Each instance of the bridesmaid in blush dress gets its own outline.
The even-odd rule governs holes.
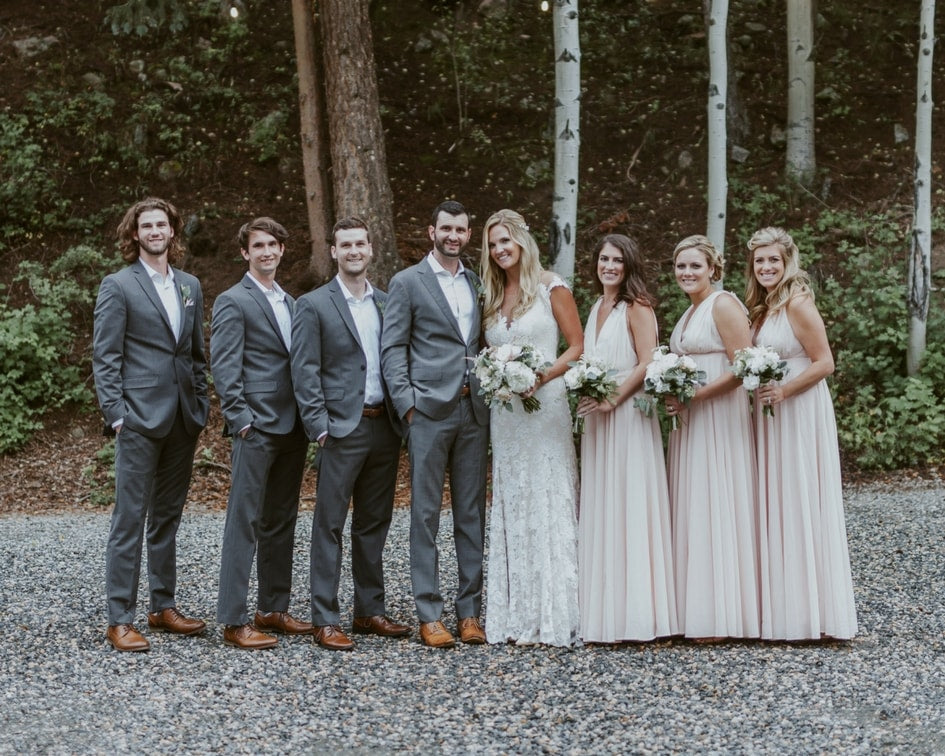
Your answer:
[[[581,446],[581,502],[578,532],[578,566],[582,640],[589,642],[647,641],[677,633],[668,492],[665,461],[657,417],[647,417],[633,405],[633,399],[642,389],[646,368],[658,343],[658,328],[651,295],[647,292],[643,258],[634,239],[617,234],[602,237],[595,249],[593,266],[597,274],[596,289],[602,294],[589,314],[584,337],[585,354],[599,358],[617,371],[618,393],[607,402],[582,397],[577,413],[587,419]]]
[[[729,368],[735,351],[751,345],[747,311],[735,295],[712,287],[722,276],[723,258],[705,236],[691,236],[678,243],[673,256],[676,281],[692,302],[673,330],[670,345],[672,352],[689,355],[706,374],[707,384],[699,388],[688,406],[669,396],[665,401],[668,413],[681,416],[680,428],[671,433],[669,445],[669,477],[678,618],[681,631],[687,637],[705,641],[759,637],[759,551],[756,509],[755,458],[748,394]]]
[[[749,307],[755,344],[771,347],[787,362],[788,373],[782,383],[769,383],[756,390],[757,405],[774,407],[774,417],[755,411],[762,545],[761,561],[762,639],[815,640],[825,636],[846,640],[856,635],[857,623],[844,517],[840,463],[834,409],[825,379],[835,368],[822,317],[816,308],[808,277],[799,267],[799,252],[791,236],[781,228],[770,227],[758,230],[747,244],[750,252],[746,301]]]

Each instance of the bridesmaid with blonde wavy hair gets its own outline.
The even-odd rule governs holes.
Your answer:
[[[843,508],[841,474],[834,407],[825,380],[835,368],[823,321],[816,307],[808,276],[799,266],[799,251],[790,234],[780,228],[767,226],[750,238],[746,302],[749,308],[754,343],[774,349],[787,362],[788,372],[782,382],[765,384],[755,392],[757,404],[775,407],[773,416],[755,411],[761,529],[762,638],[805,641],[825,637],[848,639],[856,634],[857,624]]]

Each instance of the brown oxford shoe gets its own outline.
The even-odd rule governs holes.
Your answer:
[[[201,620],[185,617],[176,608],[172,607],[156,613],[148,613],[148,624],[150,628],[186,636],[195,635],[203,632],[207,624]]]
[[[312,624],[292,617],[288,612],[264,612],[257,611],[254,618],[254,624],[256,628],[264,631],[282,633],[292,635],[306,635],[315,632]]]
[[[455,644],[455,638],[447,629],[442,621],[438,620],[433,622],[423,623],[420,626],[420,634],[423,644],[435,648],[452,648]]]
[[[458,632],[462,641],[467,644],[477,645],[486,643],[486,636],[478,617],[469,617],[459,620],[458,627]]]
[[[151,648],[149,642],[132,624],[120,624],[107,627],[106,638],[117,651],[128,652],[140,652],[147,651]]]
[[[273,648],[278,645],[278,639],[271,635],[259,631],[250,623],[242,625],[226,625],[223,631],[223,643],[243,649],[257,650]]]
[[[365,617],[358,617],[353,620],[352,629],[352,633],[365,634],[372,634],[385,637],[405,637],[411,634],[411,630],[408,626],[394,622],[386,616],[380,615]]]
[[[324,626],[315,626],[314,631],[314,641],[324,648],[331,650],[351,650],[355,647],[355,643],[336,625],[328,625]]]

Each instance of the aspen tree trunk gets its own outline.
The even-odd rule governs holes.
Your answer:
[[[926,348],[926,329],[930,294],[931,260],[931,163],[932,99],[932,67],[934,39],[935,0],[922,0],[917,68],[916,140],[915,150],[914,213],[909,264],[908,308],[910,316],[907,356],[907,374],[912,375],[918,371]]]
[[[388,280],[402,265],[396,246],[393,218],[393,198],[388,176],[384,134],[382,128],[368,0],[318,0],[320,26],[322,35],[328,121],[329,125],[333,193],[336,217],[356,215],[366,221],[371,234],[374,257],[370,273],[372,281],[385,288]]]
[[[813,56],[813,40],[815,9],[814,0],[787,0],[788,100],[786,138],[786,179],[809,189],[815,177],[816,167],[814,140],[814,126],[815,66]]]
[[[555,145],[554,190],[550,239],[550,257],[553,269],[564,278],[570,279],[574,276],[580,135],[580,45],[578,31],[578,0],[555,0],[553,14],[555,58]]]
[[[319,52],[316,48],[313,7],[310,0],[292,0],[292,9],[297,68],[299,83],[300,129],[307,212],[310,238],[310,267],[318,283],[326,282],[333,274],[328,239],[331,227],[331,200],[328,176],[328,144],[324,114],[324,98],[318,74]]]
[[[708,16],[708,45],[710,69],[707,115],[708,137],[707,236],[720,252],[724,254],[727,198],[727,168],[726,157],[727,145],[726,122],[727,74],[727,56],[726,33],[728,6],[727,0],[707,0]]]

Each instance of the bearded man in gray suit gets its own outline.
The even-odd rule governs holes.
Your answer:
[[[456,640],[441,620],[444,603],[440,588],[437,539],[445,473],[449,470],[454,534],[459,580],[455,602],[459,638],[465,643],[482,644],[486,639],[480,622],[489,410],[484,403],[471,365],[480,347],[481,310],[477,293],[481,285],[476,274],[464,267],[460,258],[470,238],[469,215],[460,202],[446,201],[434,210],[428,232],[434,250],[417,264],[395,275],[391,280],[382,338],[382,368],[396,411],[405,424],[411,465],[411,507],[410,548],[411,578],[423,644],[436,648],[452,647]]]
[[[176,536],[190,483],[196,439],[208,420],[207,382],[203,332],[203,295],[197,278],[171,266],[182,256],[180,215],[171,203],[150,197],[129,208],[118,228],[119,247],[128,267],[103,279],[95,307],[93,333],[93,373],[107,435],[117,434],[115,458],[116,494],[106,552],[107,639],[118,651],[148,651],[150,644],[134,625],[143,536],[146,522],[150,595],[149,628],[190,636],[204,631],[205,622],[184,616],[176,608]]]
[[[351,553],[354,600],[353,632],[394,638],[409,635],[410,628],[387,618],[382,556],[391,520],[401,440],[380,368],[380,337],[387,294],[370,285],[366,277],[373,254],[368,227],[360,218],[342,218],[334,225],[330,252],[339,269],[332,281],[300,298],[293,321],[292,370],[295,393],[307,436],[319,444],[318,477],[311,546],[312,611],[316,642],[330,650],[351,650],[355,644],[341,628],[338,595],[342,555],[342,532],[352,500]]]
[[[278,644],[271,632],[300,635],[312,633],[312,625],[288,614],[291,589],[293,551],[300,492],[308,443],[297,412],[290,370],[291,322],[295,301],[275,282],[276,271],[283,256],[288,233],[280,223],[263,216],[241,226],[237,241],[249,269],[240,282],[218,296],[213,307],[211,338],[212,373],[224,416],[224,434],[232,436],[231,483],[224,530],[216,620],[224,625],[223,643],[245,649],[265,649]],[[251,624],[247,609],[247,596],[254,552],[256,556],[258,584],[257,610]]]

